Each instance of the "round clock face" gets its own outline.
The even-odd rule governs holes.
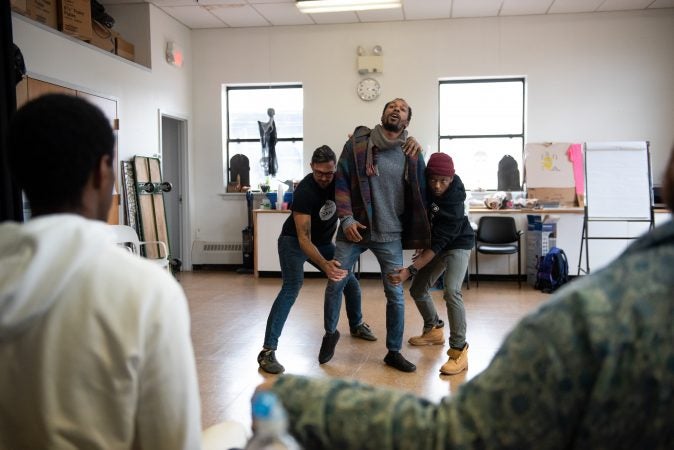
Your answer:
[[[376,79],[372,78],[366,78],[359,81],[357,87],[357,93],[360,99],[367,101],[373,101],[379,97],[381,88],[379,83]]]

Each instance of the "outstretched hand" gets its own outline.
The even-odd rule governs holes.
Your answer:
[[[359,231],[359,230],[368,228],[366,226],[357,221],[344,229],[344,233],[348,240],[354,242],[359,242],[362,240],[362,236]]]
[[[256,387],[255,392],[256,393],[263,391],[267,391],[270,390],[277,380],[278,377],[274,376],[270,376],[272,377],[267,377],[265,381],[260,384]]]
[[[395,285],[399,285],[405,281],[409,278],[410,274],[407,268],[399,268],[394,272],[387,274],[387,277],[391,283],[391,284]]]

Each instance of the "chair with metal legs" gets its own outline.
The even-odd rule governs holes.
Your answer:
[[[140,241],[135,229],[126,225],[111,225],[109,226],[113,233],[115,242],[128,250],[135,255],[141,256],[141,248],[145,246],[152,245],[157,246],[160,256],[157,258],[146,258],[149,260],[170,272],[171,270],[168,255],[168,250],[166,244],[162,241]]]
[[[479,286],[479,270],[478,257],[480,253],[495,255],[504,255],[517,254],[518,262],[518,283],[521,288],[521,238],[523,231],[517,229],[515,221],[513,217],[505,216],[482,216],[479,221],[476,236],[475,247],[476,285]]]

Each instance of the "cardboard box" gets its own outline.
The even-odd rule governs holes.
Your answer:
[[[584,207],[585,205],[585,198],[584,194],[578,194],[577,192],[576,196],[577,204],[579,207]]]
[[[115,36],[112,31],[112,30],[101,24],[95,21],[92,21],[92,34],[90,44],[94,45],[106,51],[106,52],[115,53]]]
[[[59,30],[66,34],[88,42],[92,37],[92,29],[91,6],[90,0],[58,0],[58,22]]]
[[[560,218],[556,216],[527,215],[528,224],[526,234],[526,269],[527,283],[533,287],[536,283],[539,261],[547,254],[552,247],[556,246],[557,222]]]
[[[525,164],[526,183],[527,187],[540,188],[540,187],[551,188],[560,188],[575,187],[575,181],[573,173],[573,165],[567,153],[571,143],[529,143],[525,145]]]
[[[576,196],[575,187],[571,187],[567,188],[527,188],[527,198],[533,198],[538,199],[539,205],[554,207],[572,207],[576,205]]]
[[[16,12],[23,15],[27,15],[27,0],[10,0],[11,9]]]
[[[28,17],[38,22],[56,29],[58,24],[57,5],[56,0],[27,0],[27,7]]]
[[[132,61],[136,60],[135,59],[135,48],[133,44],[125,40],[122,37],[118,36],[115,39],[115,52],[116,54]]]

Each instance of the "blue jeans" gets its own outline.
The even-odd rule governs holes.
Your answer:
[[[422,268],[414,278],[410,288],[410,292],[424,321],[424,332],[441,323],[429,291],[444,271],[444,289],[443,296],[447,310],[450,333],[449,341],[450,347],[462,349],[466,342],[466,322],[465,311],[461,289],[469,261],[471,250],[454,249],[435,256],[427,265]]]
[[[400,351],[401,347],[404,328],[404,297],[403,290],[401,285],[396,286],[390,283],[385,275],[392,272],[396,269],[402,267],[403,261],[402,243],[400,240],[389,242],[370,242],[362,244],[338,240],[336,244],[335,259],[341,263],[341,267],[353,271],[353,267],[360,254],[369,249],[375,254],[380,266],[386,299],[386,326],[387,330],[386,345],[389,351]],[[327,333],[334,333],[337,327],[341,306],[342,290],[346,294],[347,280],[335,282],[329,280],[325,291],[324,312],[324,326]],[[347,314],[349,308],[347,303]]]
[[[278,341],[291,308],[295,301],[303,284],[304,276],[304,263],[309,259],[301,249],[297,238],[290,236],[280,236],[278,240],[278,251],[282,274],[282,287],[273,304],[267,322],[264,341],[264,348],[276,350],[278,345]],[[354,328],[362,323],[361,294],[359,283],[351,271],[348,276],[343,279],[346,308],[350,326]],[[315,246],[326,260],[334,259],[335,248],[332,243]]]

